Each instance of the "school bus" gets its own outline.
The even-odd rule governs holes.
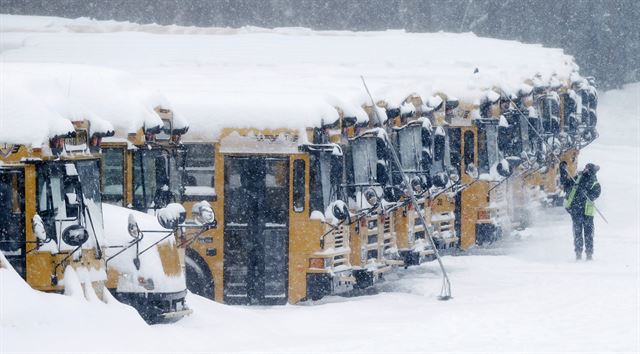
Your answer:
[[[394,110],[385,103],[390,122],[388,132],[394,145],[398,152],[401,166],[411,185],[405,188],[412,188],[416,196],[419,207],[424,216],[437,247],[442,250],[455,248],[458,242],[454,228],[454,205],[451,190],[458,176],[450,170],[446,132],[442,126],[445,117],[434,119],[434,111],[445,113],[446,105],[451,112],[455,107],[455,101],[451,100],[445,105],[438,95],[438,104],[432,107],[426,104],[418,94],[411,94],[404,102],[400,110]],[[396,229],[398,249],[406,267],[435,259],[435,253],[429,241],[426,229],[409,199],[404,197],[396,214]],[[393,169],[394,184],[400,188],[404,187],[398,172]]]
[[[533,102],[532,97],[533,87],[524,82],[514,95],[503,92],[501,99],[501,114],[504,119],[498,130],[498,143],[500,151],[509,163],[513,171],[511,176],[503,180],[506,186],[509,203],[509,215],[514,227],[520,229],[524,229],[529,225],[531,216],[531,202],[537,198],[538,193],[527,184],[527,177],[540,171],[541,167],[538,152],[535,132],[531,132],[531,121],[537,119],[537,113],[532,106]]]
[[[103,233],[100,185],[100,157],[94,153],[100,138],[114,133],[107,131],[90,131],[90,122],[84,121],[73,122],[75,130],[63,134],[50,136],[49,141],[42,146],[8,144],[3,142],[0,146],[0,248],[7,260],[22,278],[34,289],[50,292],[64,292],[63,282],[67,266],[75,270],[87,296],[89,291],[94,291],[102,299],[106,277],[105,260],[105,237]]]
[[[108,260],[109,268],[107,286],[115,298],[136,308],[148,323],[175,322],[191,312],[184,301],[187,290],[185,273],[179,250],[179,242],[195,236],[216,225],[215,215],[209,203],[202,200],[192,204],[188,214],[180,203],[183,192],[183,150],[180,143],[181,136],[187,132],[189,126],[176,124],[171,110],[157,106],[155,110],[161,120],[157,125],[140,127],[134,132],[130,133],[117,130],[115,136],[103,139],[100,145],[103,156],[102,167],[103,201],[111,205],[128,208],[132,219],[127,226],[129,231],[135,230],[130,241],[119,240],[118,245],[111,248]],[[146,214],[157,215],[160,222],[171,211],[178,214],[180,220],[172,225],[150,220]],[[122,253],[135,262],[134,267],[129,263],[111,259]],[[110,226],[122,228],[122,224]]]
[[[385,274],[405,264],[398,250],[397,230],[397,216],[401,191],[392,182],[392,175],[389,160],[389,139],[385,130],[372,121],[356,122],[354,117],[341,116],[342,122],[354,122],[348,129],[344,129],[346,136],[344,147],[346,158],[346,171],[345,190],[354,221],[351,226],[352,240],[350,257],[357,289],[364,289],[383,279]],[[375,113],[372,108],[369,112],[370,116]]]
[[[303,131],[288,129],[225,128],[221,130],[218,140],[212,141],[202,136],[185,143],[187,151],[185,167],[190,188],[201,194],[208,190],[212,197],[215,213],[220,216],[220,224],[187,246],[185,259],[188,288],[194,293],[229,304],[269,305],[292,303],[350,291],[355,283],[349,256],[350,246],[349,212],[345,203],[341,188],[344,170],[344,155],[339,144],[334,143],[339,137],[339,122]]]
[[[509,176],[512,172],[508,163],[501,158],[498,146],[498,118],[500,95],[490,90],[482,100],[479,106],[466,102],[461,102],[458,115],[454,117],[448,128],[452,164],[460,173],[460,179],[464,188],[456,196],[455,204],[456,216],[456,230],[460,238],[460,249],[467,250],[475,245],[480,245],[493,242],[500,238],[504,232],[509,232],[511,225],[508,214],[508,204],[506,186],[498,183],[504,178]]]

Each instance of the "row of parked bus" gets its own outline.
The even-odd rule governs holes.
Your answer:
[[[0,144],[0,247],[7,260],[32,287],[44,291],[63,292],[65,271],[72,267],[84,282],[86,291],[113,297],[136,308],[151,323],[177,320],[190,312],[185,302],[186,290],[226,304],[276,304],[295,303],[371,287],[390,272],[433,260],[442,253],[463,254],[470,249],[492,243],[529,223],[531,204],[557,205],[563,198],[558,181],[558,163],[567,162],[570,173],[576,173],[578,152],[596,138],[597,96],[593,79],[576,76],[564,83],[553,76],[548,83],[536,76],[511,93],[498,88],[486,89],[479,100],[465,101],[440,93],[425,98],[413,93],[401,102],[379,101],[362,107],[369,119],[355,116],[336,106],[339,119],[304,129],[279,128],[259,129],[229,126],[209,136],[201,132],[192,139],[185,124],[177,124],[169,107],[155,108],[162,124],[138,127],[137,132],[118,134],[118,130],[92,130],[91,121],[74,121],[74,132],[52,136],[44,147]]]

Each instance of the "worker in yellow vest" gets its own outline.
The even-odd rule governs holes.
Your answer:
[[[575,178],[570,177],[568,172],[566,162],[560,163],[560,173],[561,183],[566,195],[564,206],[571,216],[573,224],[574,242],[574,248],[576,255],[576,260],[582,260],[583,244],[587,260],[592,260],[593,250],[593,244],[594,224],[593,220],[594,210],[594,200],[600,196],[601,190],[596,174],[600,167],[589,162],[585,167]]]

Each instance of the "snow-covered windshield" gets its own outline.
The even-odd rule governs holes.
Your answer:
[[[149,209],[154,209],[161,208],[172,202],[180,202],[181,191],[180,190],[182,181],[180,171],[177,166],[177,161],[168,150],[164,149],[139,149],[134,152],[133,167],[133,182],[134,192],[133,205],[136,210],[145,211]]]
[[[102,225],[103,219],[101,203],[100,176],[99,159],[92,160],[68,161],[50,161],[37,166],[37,206],[38,214],[42,217],[48,235],[57,235],[56,240],[60,245],[60,249],[67,249],[59,239],[63,230],[73,224],[79,224],[85,227],[91,237],[84,246],[89,247],[95,246],[95,239],[103,240]]]
[[[375,183],[377,174],[377,158],[376,141],[374,137],[362,137],[352,140],[351,142],[353,165],[354,183],[363,185]]]
[[[408,126],[398,131],[398,141],[401,165],[405,172],[412,172],[417,173],[420,169],[420,165],[422,149],[422,145],[421,126],[413,125],[415,126]]]

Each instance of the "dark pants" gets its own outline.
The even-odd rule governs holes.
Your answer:
[[[583,245],[584,243],[585,253],[589,255],[593,254],[593,233],[594,229],[593,216],[587,216],[583,214],[577,214],[571,213],[572,220],[573,224],[574,242],[574,249],[577,254],[581,254],[583,249]]]

